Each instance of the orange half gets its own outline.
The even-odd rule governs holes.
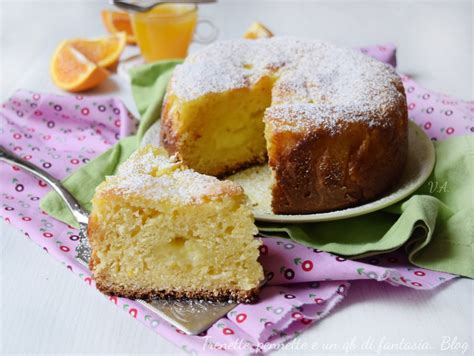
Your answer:
[[[126,44],[126,35],[123,31],[106,37],[92,40],[86,39],[74,39],[67,41],[71,46],[78,51],[83,54],[86,58],[100,66],[107,68],[114,67],[117,63],[122,52]]]
[[[135,44],[136,40],[133,31],[129,14],[125,12],[106,10],[102,10],[101,15],[103,23],[109,33],[126,32],[126,39],[127,43],[131,44]]]
[[[89,89],[97,86],[105,80],[110,73],[105,69],[92,62],[85,56],[73,47],[72,47],[68,41],[64,41],[59,45],[54,54],[50,66],[51,77],[54,83],[59,87],[65,90],[73,92],[77,92]]]

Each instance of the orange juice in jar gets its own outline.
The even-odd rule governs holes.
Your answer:
[[[193,40],[195,30],[198,23],[197,5],[175,4],[162,4],[145,13],[135,13],[131,15],[134,34],[142,55],[147,62],[165,59],[174,59],[185,58],[190,44]],[[211,42],[215,37],[216,29],[209,21],[202,21],[206,22],[213,28],[214,34],[213,38],[204,39],[198,42]]]

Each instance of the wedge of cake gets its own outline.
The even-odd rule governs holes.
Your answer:
[[[226,300],[231,299],[241,302],[250,302],[255,298],[260,283],[263,279],[263,270],[258,261],[260,241],[253,237],[257,231],[252,213],[242,188],[235,183],[200,174],[187,168],[181,163],[168,157],[165,150],[150,145],[138,150],[121,166],[117,175],[109,177],[97,188],[93,198],[88,231],[92,254],[90,264],[98,289],[107,294],[148,300],[159,297],[198,298],[213,300]]]

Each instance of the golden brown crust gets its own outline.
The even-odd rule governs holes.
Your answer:
[[[396,183],[406,162],[408,137],[406,104],[402,103],[400,107],[395,107],[388,113],[387,124],[371,128],[364,122],[348,122],[341,119],[340,132],[336,135],[323,126],[308,133],[275,132],[272,136],[269,145],[269,163],[274,173],[274,184],[272,188],[272,208],[276,214],[300,214],[318,212],[323,212],[355,206],[374,199]]]
[[[247,291],[243,290],[226,290],[224,289],[212,291],[203,290],[197,291],[171,291],[155,289],[143,289],[130,288],[120,285],[114,285],[99,277],[95,279],[97,288],[103,293],[110,296],[116,296],[134,299],[140,299],[148,301],[155,299],[193,299],[213,301],[227,301],[232,300],[239,303],[253,303],[258,299],[259,288],[255,288]]]
[[[178,139],[177,134],[173,128],[173,117],[170,112],[171,104],[169,94],[170,87],[168,84],[168,92],[163,102],[162,113],[160,124],[160,143],[167,151],[171,155],[175,154],[178,150],[177,145]]]

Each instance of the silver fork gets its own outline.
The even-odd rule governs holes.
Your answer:
[[[111,0],[110,2],[117,7],[121,9],[126,11],[139,12],[146,12],[152,9],[157,6],[168,3],[187,4],[193,4],[214,3],[218,0],[157,0],[153,0],[149,1],[145,0],[140,1],[132,0]]]
[[[196,335],[206,330],[219,319],[224,316],[238,304],[232,301],[224,302],[212,302],[201,300],[187,300],[157,299],[150,302],[140,300],[136,300],[144,307],[155,313],[187,334],[192,335]],[[76,248],[76,259],[87,268],[91,254],[91,249],[88,242],[87,232],[88,220],[89,214],[79,203],[69,191],[63,186],[61,182],[39,167],[21,158],[15,154],[0,146],[0,160],[7,163],[21,168],[38,178],[46,182],[57,192],[79,224],[79,244]]]

